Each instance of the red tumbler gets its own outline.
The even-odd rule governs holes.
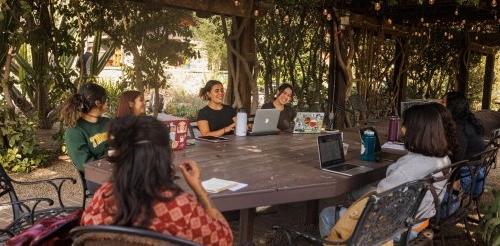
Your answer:
[[[392,142],[400,140],[399,139],[399,134],[400,130],[399,123],[399,118],[396,116],[392,116],[390,117],[389,118],[388,138],[388,141],[392,141]]]

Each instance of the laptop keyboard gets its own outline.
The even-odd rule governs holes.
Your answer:
[[[329,170],[339,172],[347,171],[355,168],[357,168],[360,166],[348,164],[344,164],[340,165],[326,168]]]

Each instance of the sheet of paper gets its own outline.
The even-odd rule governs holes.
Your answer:
[[[229,190],[233,191],[237,191],[244,188],[248,186],[248,184],[242,183],[237,183],[237,185],[233,187],[229,188]]]
[[[202,184],[206,191],[212,193],[217,193],[222,191],[228,189],[232,188],[238,185],[239,183],[232,181],[215,178],[210,179],[202,182]]]
[[[387,142],[385,143],[380,147],[383,149],[388,149],[397,150],[406,151],[406,150],[403,144],[391,142]]]

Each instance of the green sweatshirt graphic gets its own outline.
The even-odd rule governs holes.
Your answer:
[[[107,139],[107,128],[110,118],[100,117],[96,123],[89,122],[83,119],[79,119],[74,127],[66,129],[64,136],[64,140],[66,145],[67,151],[71,159],[79,171],[84,171],[84,164],[91,161],[103,158],[106,154],[108,148]]]

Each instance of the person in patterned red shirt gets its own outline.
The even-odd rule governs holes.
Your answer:
[[[182,163],[179,168],[186,182],[194,192],[196,198],[180,189],[174,182],[175,173],[171,159],[171,152],[169,140],[169,130],[154,118],[147,116],[131,116],[113,120],[110,125],[109,136],[110,151],[108,160],[114,164],[113,172],[110,181],[103,184],[96,192],[82,215],[81,225],[117,225],[143,228],[187,239],[205,245],[232,245],[233,239],[232,231],[224,217],[214,206],[200,182],[200,169],[195,161],[187,160]]]

